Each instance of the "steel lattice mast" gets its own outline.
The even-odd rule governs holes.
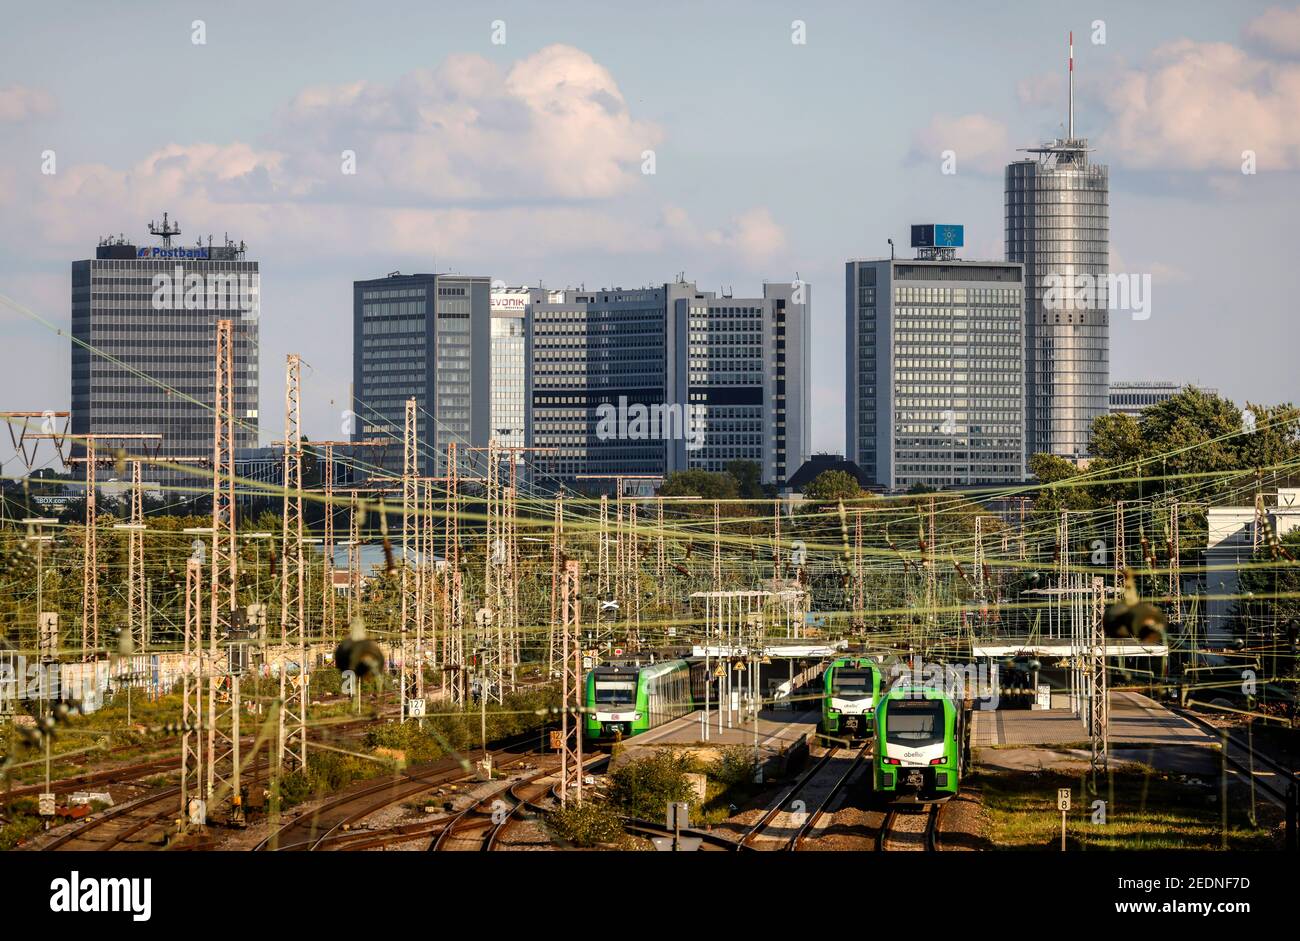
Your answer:
[[[221,651],[227,650],[235,620],[237,601],[236,515],[234,493],[234,410],[233,321],[224,319],[217,322],[214,403],[212,522],[213,545],[210,578],[210,612],[208,646],[208,726],[207,799],[211,808],[227,794],[231,797],[235,816],[242,820],[242,799],[240,785],[239,727],[240,713],[240,663],[222,662]],[[227,706],[229,733],[221,731],[220,706]],[[218,767],[229,761],[229,771],[218,780]]]
[[[411,396],[405,403],[403,442],[402,504],[401,621],[399,630],[401,655],[401,720],[405,721],[407,714],[407,701],[411,692],[413,688],[418,688],[418,676],[423,671],[417,662],[415,669],[417,678],[413,684],[409,672],[411,668],[410,621],[417,613],[416,587],[412,569],[412,549],[418,552],[419,494],[417,459],[417,400]]]
[[[143,650],[147,643],[144,630],[145,618],[145,584],[142,531],[145,527],[143,515],[143,494],[141,461],[131,461],[132,482],[130,527],[128,541],[129,562],[128,567],[128,623],[132,650]]]
[[[203,657],[201,599],[202,562],[192,556],[186,564],[182,674],[182,691],[183,695],[180,800],[182,820],[187,824],[196,816],[201,820],[207,819],[205,812],[195,816],[191,801],[201,800],[200,795],[205,793],[206,777],[204,765],[203,702],[202,665]]]
[[[277,765],[281,772],[292,764],[304,770],[307,766],[307,732],[308,674],[304,617],[305,585],[305,568],[303,550],[301,415],[300,394],[301,361],[297,353],[287,356],[286,370],[284,459],[284,486],[281,549],[281,572],[280,705]],[[298,675],[292,685],[288,677],[288,665],[293,654],[298,658]]]
[[[567,803],[571,792],[575,802],[582,803],[582,732],[583,678],[580,636],[580,569],[578,561],[567,561],[561,585],[561,632],[563,652],[561,722],[561,768],[559,787],[559,795],[562,806]]]

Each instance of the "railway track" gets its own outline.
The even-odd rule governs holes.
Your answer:
[[[313,851],[325,848],[356,848],[340,837],[347,832],[345,828],[391,805],[439,786],[467,779],[472,775],[457,758],[445,758],[417,772],[407,771],[394,778],[389,778],[327,800],[312,812],[289,822],[257,844],[254,851]],[[536,755],[536,751],[512,752],[508,748],[492,752],[494,767],[507,767]],[[435,822],[421,822],[422,826],[433,828]],[[413,839],[423,831],[417,830],[407,839]]]
[[[1287,787],[1293,776],[1291,771],[1269,756],[1252,748],[1250,744],[1238,730],[1215,726],[1202,717],[1185,709],[1171,708],[1173,712],[1215,737],[1224,749],[1226,762],[1239,772],[1271,803],[1283,809],[1287,807]]]
[[[41,847],[41,851],[67,850],[104,852],[127,846],[136,835],[150,827],[165,827],[178,815],[176,804],[182,790],[179,785],[166,787],[93,815]],[[248,779],[251,785],[264,779],[269,766],[267,761],[259,758]],[[134,840],[136,846],[146,841]]]
[[[125,784],[147,776],[179,770],[180,758],[179,753],[160,758],[155,758],[133,764],[53,780],[49,789],[58,792],[104,784]],[[324,726],[324,730],[334,733],[346,732],[367,726],[386,717],[385,715],[372,715]],[[35,796],[46,791],[44,783],[9,788],[0,792],[0,798],[5,800],[27,796]],[[179,747],[181,740],[175,736],[157,742],[156,747],[170,746]],[[250,749],[255,745],[255,736],[241,737],[241,749]]]
[[[938,838],[939,826],[945,802],[935,802],[919,806],[916,812],[896,808],[889,810],[878,836],[878,850],[883,851],[913,851],[930,852],[938,850]]]
[[[813,766],[802,774],[786,792],[740,839],[737,848],[749,850],[773,850],[796,851],[803,845],[861,766],[868,752],[866,745],[856,751],[845,769],[835,759],[849,750],[833,745]],[[809,805],[815,808],[809,813]]]
[[[166,828],[179,812],[174,804],[180,797],[180,785],[163,787],[90,816],[41,846],[39,850],[81,850],[108,851],[132,844],[138,846],[144,841],[132,838],[149,827]],[[146,774],[179,769],[180,756],[107,772],[102,782],[130,787],[141,787],[135,781]],[[267,779],[270,757],[259,753],[251,767],[244,771],[248,785],[259,784]],[[372,718],[337,723],[328,730],[335,734],[369,724]],[[257,743],[255,738],[250,737],[242,743],[251,750]]]
[[[554,776],[558,768],[548,767],[519,781],[494,790],[454,816],[438,832],[427,848],[431,851],[491,851],[498,843],[502,834],[519,809],[526,804],[537,806],[534,802],[549,791],[549,785],[538,783],[541,779]]]

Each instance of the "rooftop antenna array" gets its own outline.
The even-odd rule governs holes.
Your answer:
[[[164,211],[164,220],[161,226],[152,221],[149,224],[149,230],[151,234],[161,238],[163,243],[163,248],[170,249],[172,237],[180,234],[181,230],[178,222],[169,222],[168,213]]]

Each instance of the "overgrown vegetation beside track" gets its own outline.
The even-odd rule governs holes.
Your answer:
[[[448,756],[470,752],[482,745],[482,714],[479,708],[471,706],[465,711],[435,711],[422,721],[386,722],[367,731],[365,741],[368,747],[400,752],[408,763],[424,763]],[[488,743],[504,740],[536,730],[540,740],[546,728],[555,725],[560,698],[557,686],[548,685],[505,694],[501,703],[489,703],[486,712],[486,730]]]
[[[580,808],[574,805],[551,814],[545,822],[560,839],[579,846],[592,846],[598,844],[632,845],[623,835],[621,819],[631,818],[657,822],[665,818],[668,805],[673,802],[688,802],[691,806],[691,818],[694,825],[717,823],[730,815],[730,804],[741,803],[758,788],[754,783],[755,766],[751,750],[741,745],[723,748],[713,760],[705,760],[686,749],[658,748],[648,755],[623,762],[610,772],[603,789],[587,792],[587,798]],[[705,798],[702,803],[690,778],[691,773],[705,776]]]
[[[1250,802],[1230,791],[1225,817],[1218,787],[1192,784],[1181,778],[1141,765],[1113,771],[1095,796],[1088,792],[1086,776],[1055,772],[977,773],[977,778],[989,824],[989,836],[993,849],[1060,850],[1060,815],[1056,808],[1057,788],[1072,788],[1074,808],[1067,818],[1067,847],[1076,850],[1253,850],[1279,848],[1275,825],[1279,817],[1273,807],[1260,801],[1255,825],[1249,819]],[[1105,824],[1092,822],[1096,799],[1105,801]]]

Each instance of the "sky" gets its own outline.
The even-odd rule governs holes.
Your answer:
[[[1074,31],[1077,131],[1110,169],[1111,271],[1152,277],[1149,318],[1112,315],[1111,380],[1173,380],[1211,386],[1239,403],[1297,401],[1292,324],[1300,283],[1294,240],[1300,179],[1300,5],[1260,3],[960,2],[607,2],[163,3],[111,1],[10,6],[0,38],[0,293],[15,304],[0,303],[0,410],[67,409],[69,393],[70,266],[110,233],[151,245],[146,226],[166,211],[183,226],[182,245],[209,234],[245,241],[261,268],[261,420],[266,441],[280,436],[285,354],[303,356],[303,427],[312,438],[337,437],[351,379],[351,281],[395,272],[450,271],[545,287],[645,286],[684,275],[704,289],[759,296],[763,280],[809,282],[813,311],[813,447],[844,450],[844,261],[888,255],[888,238],[904,248],[911,223],[952,222],[966,225],[965,259],[1003,259],[1003,166],[1061,131],[1066,118],[1066,36]],[[344,151],[355,153],[355,173],[345,173]]]

